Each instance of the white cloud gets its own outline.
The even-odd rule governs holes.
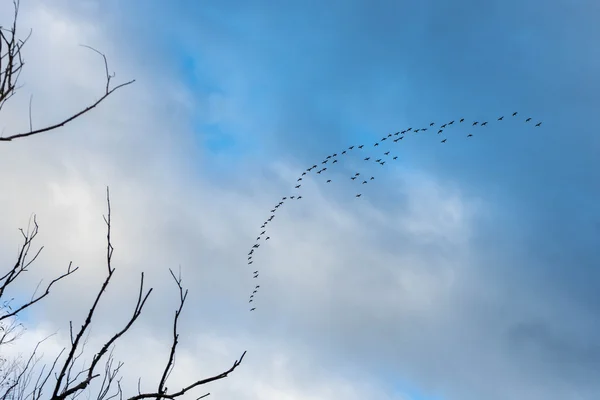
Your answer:
[[[91,113],[59,131],[0,145],[2,231],[0,235],[0,263],[8,265],[20,240],[16,228],[24,226],[31,212],[37,212],[40,229],[38,244],[46,246],[32,273],[18,288],[21,293],[34,287],[40,275],[47,279],[64,270],[70,260],[82,269],[56,289],[49,300],[35,309],[27,337],[10,351],[22,349],[60,328],[60,333],[44,345],[49,355],[66,343],[67,320],[81,321],[105,274],[105,185],[111,185],[116,274],[99,311],[94,331],[101,339],[122,325],[134,304],[140,271],[146,271],[147,285],[155,288],[141,321],[118,345],[118,357],[125,360],[129,386],[141,375],[148,384],[159,372],[170,343],[170,323],[177,298],[166,269],[182,265],[184,282],[192,291],[182,321],[182,348],[171,386],[179,386],[191,378],[221,372],[245,349],[250,350],[242,366],[226,380],[207,389],[225,399],[410,399],[391,392],[389,378],[378,376],[378,369],[392,369],[392,375],[453,394],[463,393],[482,368],[497,375],[498,382],[525,384],[513,376],[514,361],[501,353],[498,337],[486,337],[490,332],[476,302],[492,301],[483,292],[489,283],[473,265],[472,238],[479,218],[488,212],[486,201],[465,196],[458,185],[452,186],[419,171],[407,171],[389,183],[397,187],[382,210],[375,188],[359,202],[348,196],[349,189],[341,184],[337,190],[306,180],[304,201],[284,206],[270,226],[273,238],[255,256],[262,275],[256,313],[247,313],[247,296],[254,283],[245,261],[263,218],[301,169],[279,158],[256,166],[249,162],[241,166],[244,179],[214,182],[211,170],[200,170],[204,150],[196,147],[188,121],[196,104],[181,82],[160,74],[160,66],[149,67],[129,57],[126,38],[118,42],[109,40],[101,25],[41,2],[23,2],[22,25],[36,27],[28,49],[23,94],[4,112],[2,122],[7,132],[27,126],[27,94],[33,91],[35,124],[52,122],[98,97],[103,89],[103,66],[98,55],[77,46],[84,42],[106,52],[117,81],[137,78],[138,82],[115,93]],[[228,98],[208,96],[213,121],[233,118]],[[483,381],[474,393],[490,393]]]

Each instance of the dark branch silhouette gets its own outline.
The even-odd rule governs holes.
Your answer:
[[[16,85],[25,64],[22,55],[22,50],[31,35],[31,31],[25,39],[18,39],[17,24],[19,9],[19,0],[13,0],[14,9],[13,22],[9,28],[0,27],[0,111],[6,103],[16,92],[21,87]],[[91,50],[102,56],[104,61],[106,80],[105,90],[102,96],[93,103],[61,121],[45,127],[33,129],[31,113],[31,97],[29,105],[29,131],[13,134],[8,136],[0,137],[0,141],[9,141],[51,131],[61,127],[89,112],[117,90],[125,86],[132,84],[136,80],[131,80],[117,85],[111,88],[111,79],[115,77],[115,73],[109,74],[108,62],[106,56],[98,50],[86,45],[81,45]]]
[[[43,390],[48,384],[50,375],[54,372],[55,381],[51,385],[50,400],[74,399],[81,395],[95,379],[102,376],[96,400],[110,400],[116,397],[123,399],[120,372],[124,364],[120,362],[114,363],[113,352],[116,341],[127,333],[140,316],[153,289],[144,290],[144,273],[141,274],[137,300],[131,315],[122,328],[106,341],[94,355],[89,363],[77,363],[84,353],[90,332],[90,327],[99,304],[116,271],[112,264],[113,246],[111,240],[111,208],[109,187],[106,196],[108,214],[103,217],[107,227],[106,263],[107,267],[107,275],[100,287],[81,327],[75,335],[71,321],[69,325],[70,339],[70,347],[62,350],[48,369],[43,365],[32,388],[30,388],[34,372],[33,367],[41,360],[36,356],[39,343],[23,367],[16,368],[17,373],[13,373],[14,378],[9,380],[4,393],[0,392],[0,400],[12,399],[23,400],[38,400],[43,394]],[[182,286],[181,272],[176,276],[170,268],[170,274],[174,280],[179,292],[179,305],[174,315],[172,332],[173,336],[171,347],[162,375],[155,391],[143,393],[138,380],[138,393],[127,400],[137,400],[149,398],[164,399],[173,399],[182,395],[199,386],[228,377],[241,363],[246,352],[227,370],[213,376],[192,382],[178,391],[168,392],[166,384],[175,366],[176,352],[179,342],[178,323],[189,292]],[[41,249],[37,251],[31,260],[27,259],[30,246],[38,231],[37,221],[33,218],[33,228],[31,232],[21,232],[25,240],[19,251],[17,262],[3,278],[4,282],[0,289],[0,301],[5,292],[6,288],[20,276],[35,260],[40,253]],[[14,310],[6,311],[1,318],[6,319],[17,316],[19,312],[34,304],[48,295],[53,284],[73,273],[78,269],[69,267],[66,273],[53,280],[47,287],[45,292],[38,296],[32,296],[32,300]],[[98,367],[104,359],[104,371]],[[76,364],[83,364],[77,373]],[[207,397],[209,392],[199,398]],[[64,353],[67,357],[61,358]]]

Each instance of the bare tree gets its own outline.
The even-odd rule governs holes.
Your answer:
[[[24,39],[19,39],[17,28],[20,0],[13,0],[14,9],[13,20],[12,24],[7,28],[0,25],[0,112],[3,107],[14,95],[21,86],[18,86],[18,80],[25,64],[22,53],[23,49],[31,35],[31,31]],[[131,80],[111,87],[111,80],[116,74],[110,74],[107,59],[105,55],[97,50],[84,44],[83,47],[89,48],[103,57],[106,83],[104,92],[99,99],[79,111],[64,119],[49,126],[34,128],[32,120],[31,99],[29,106],[29,130],[22,132],[0,137],[0,141],[11,141],[17,139],[52,131],[63,126],[87,113],[96,107],[109,96],[117,90],[125,86],[132,84],[136,80]]]
[[[70,346],[59,353],[50,366],[43,365],[34,382],[34,368],[39,362],[38,349],[40,342],[22,367],[12,367],[4,388],[0,384],[0,400],[37,400],[45,397],[54,400],[74,399],[87,390],[95,379],[103,377],[98,387],[97,400],[109,400],[117,396],[122,400],[124,395],[122,391],[120,373],[123,363],[119,362],[115,364],[112,351],[116,342],[127,333],[140,316],[153,289],[144,289],[144,272],[140,277],[137,300],[130,317],[121,329],[115,333],[97,350],[89,363],[85,363],[79,371],[74,370],[86,344],[93,318],[101,299],[114,275],[115,269],[112,264],[113,247],[111,240],[111,209],[109,191],[107,187],[107,197],[108,213],[104,218],[107,228],[106,277],[100,287],[80,329],[75,333],[72,322],[70,324]],[[138,393],[124,398],[128,400],[157,399],[175,399],[202,385],[225,378],[239,366],[245,355],[246,351],[226,370],[210,377],[194,380],[179,390],[167,391],[167,381],[175,366],[176,351],[179,341],[178,322],[187,298],[188,290],[183,288],[181,274],[176,275],[169,270],[178,290],[179,298],[179,306],[175,312],[172,324],[172,345],[160,379],[155,390],[142,391],[138,381]],[[10,285],[28,268],[41,252],[41,247],[28,262],[27,256],[32,242],[39,229],[34,217],[34,228],[25,232],[21,230],[24,240],[17,257],[17,263],[4,275],[0,293],[0,301]],[[47,296],[54,285],[79,270],[70,263],[67,270],[49,283],[42,294],[33,294],[30,299],[0,315],[0,321],[17,315],[21,311],[32,306]],[[53,373],[55,378],[51,383],[49,379]],[[104,362],[104,369],[100,367],[100,362]],[[209,392],[199,398],[207,397]]]
[[[52,400],[73,400],[85,393],[90,393],[94,383],[97,400],[123,399],[124,395],[121,383],[122,362],[115,362],[113,352],[116,342],[127,333],[140,316],[153,289],[144,289],[144,273],[140,277],[137,301],[129,318],[123,326],[95,351],[91,361],[80,362],[89,338],[93,318],[105,292],[114,275],[115,269],[111,263],[113,251],[111,239],[111,212],[109,191],[107,187],[108,214],[104,217],[107,229],[106,275],[79,330],[74,331],[72,321],[69,323],[70,345],[58,353],[51,364],[44,364],[40,347],[48,337],[39,342],[28,356],[11,359],[0,355],[0,400],[38,400],[45,398]],[[20,228],[22,243],[19,247],[15,262],[3,275],[0,271],[0,348],[10,345],[23,334],[24,326],[18,321],[19,314],[48,297],[52,291],[64,284],[68,277],[77,272],[78,268],[69,263],[65,271],[43,286],[41,281],[28,299],[15,302],[14,298],[7,299],[9,290],[19,278],[29,271],[43,249],[32,250],[31,246],[40,229],[34,214],[26,231]],[[175,312],[172,324],[172,344],[160,380],[152,391],[143,391],[138,379],[137,393],[125,398],[129,400],[156,399],[175,399],[191,392],[198,387],[227,377],[241,364],[246,352],[227,369],[213,376],[192,381],[182,388],[171,392],[167,388],[167,382],[175,366],[175,357],[179,340],[178,323],[189,292],[183,287],[181,275],[176,275],[169,269],[179,293],[179,306]],[[12,24],[7,28],[0,25],[0,111],[19,89],[18,80],[25,64],[22,55],[22,50],[31,35],[19,40],[17,29],[19,10],[19,0],[13,0],[14,12]],[[85,46],[103,57],[106,77],[105,91],[98,100],[67,118],[46,127],[34,128],[31,116],[31,100],[29,107],[29,130],[0,138],[0,141],[10,141],[55,130],[92,110],[115,91],[134,82],[133,80],[111,87],[111,80],[116,75],[110,74],[106,55],[91,47]],[[204,398],[211,393],[207,393],[197,398]]]

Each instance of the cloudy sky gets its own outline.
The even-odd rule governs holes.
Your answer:
[[[24,87],[2,111],[0,125],[4,136],[28,129],[28,105],[31,94],[34,127],[56,122],[101,97],[105,82],[102,58],[79,44],[91,45],[107,54],[115,84],[136,78],[135,83],[114,93],[94,111],[55,132],[0,144],[0,263],[11,265],[32,212],[41,226],[36,245],[45,246],[40,258],[10,295],[21,299],[30,295],[40,278],[49,279],[65,270],[70,260],[81,270],[57,286],[49,299],[22,316],[29,331],[18,344],[1,350],[18,355],[52,332],[43,353],[50,358],[68,342],[68,321],[79,327],[105,275],[105,189],[111,190],[115,276],[94,322],[89,351],[122,326],[134,306],[140,271],[153,290],[145,313],[114,351],[124,362],[125,387],[132,395],[139,375],[146,390],[152,390],[168,355],[177,292],[167,270],[180,268],[190,294],[181,322],[181,348],[169,388],[225,370],[247,349],[245,361],[230,377],[190,394],[228,400],[364,399],[411,400],[597,399],[600,395],[600,205],[600,142],[594,118],[600,108],[599,2],[589,0],[327,1],[22,0],[20,25],[23,35],[34,29],[25,51]],[[288,197],[268,226],[250,267],[247,255],[270,211],[284,197]],[[411,127],[430,129],[379,142],[383,136]],[[295,190],[299,175],[314,163],[328,171],[306,175]],[[0,0],[0,17],[7,24],[12,2]],[[261,286],[250,314],[247,300],[256,283]],[[437,127],[452,120],[457,121],[438,136]],[[320,163],[334,152],[338,163]],[[486,127],[472,127],[473,121],[490,121]]]

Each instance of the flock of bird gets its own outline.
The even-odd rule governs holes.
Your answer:
[[[298,178],[295,185],[295,194],[283,197],[273,207],[270,211],[270,215],[260,226],[261,232],[257,237],[248,254],[247,262],[250,267],[254,267],[254,260],[255,252],[271,238],[267,234],[267,226],[276,217],[276,213],[287,201],[303,199],[299,193],[301,189],[303,180],[313,171],[318,175],[322,176],[328,170],[327,166],[335,164],[345,156],[351,152],[355,152],[365,149],[365,144],[359,145],[353,145],[336,153],[326,156],[319,164],[315,164],[307,168]],[[431,122],[427,127],[415,128],[410,127],[404,130],[389,134],[381,138],[381,140],[374,143],[372,147],[382,148],[384,144],[392,142],[396,144],[402,141],[406,135],[422,132],[437,130],[437,134],[441,135],[454,126],[469,125],[473,129],[479,129],[488,125],[488,121],[475,121],[465,124],[465,118],[459,118],[461,119],[448,121],[436,127],[436,122]],[[385,165],[387,160],[397,160],[399,156],[391,155],[391,151],[386,149],[381,156],[366,156],[363,160],[367,162],[373,161],[381,165]],[[364,185],[375,179],[374,175],[363,179],[359,171],[357,172],[350,176],[350,180],[360,182]],[[253,305],[260,286],[256,284],[249,298],[249,302],[251,306],[250,311],[257,309]],[[524,121],[530,123],[536,127],[540,127],[543,122],[531,123],[532,118],[528,117]],[[260,271],[254,268],[253,275],[253,279],[258,279]],[[518,119],[518,112],[513,112],[511,117],[506,118]],[[496,119],[496,122],[505,120],[505,116],[501,116]],[[363,194],[359,192],[354,196],[359,199]],[[474,137],[473,133],[469,133],[465,136],[468,138]],[[439,142],[446,143],[448,138],[444,137]],[[331,183],[333,179],[326,179],[325,183]]]

